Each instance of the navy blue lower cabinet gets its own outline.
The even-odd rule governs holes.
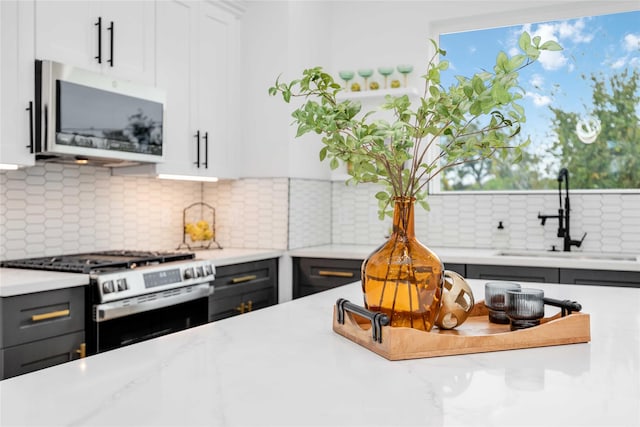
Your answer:
[[[278,259],[273,259],[264,260],[217,267],[214,282],[214,292],[209,298],[209,318],[210,322],[242,314],[262,308],[277,304],[278,300]]]
[[[560,283],[570,284],[606,286],[631,287],[640,288],[640,272],[630,271],[619,271],[576,269],[566,269],[564,268],[560,270]]]
[[[560,274],[558,268],[536,267],[515,266],[493,265],[482,265],[466,264],[466,277],[470,279],[498,280],[517,281],[547,283],[560,283]]]

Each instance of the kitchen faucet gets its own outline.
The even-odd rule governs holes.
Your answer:
[[[559,173],[557,180],[558,182],[559,204],[558,215],[542,215],[538,212],[538,218],[542,220],[540,224],[544,226],[548,218],[558,218],[559,224],[557,236],[563,238],[563,251],[568,252],[571,250],[571,246],[580,247],[587,234],[586,231],[581,240],[572,240],[570,236],[570,210],[569,187],[569,173],[567,168],[562,168]],[[562,182],[565,181],[565,191],[564,206],[563,208],[562,195]],[[552,251],[556,251],[554,244],[552,247]]]

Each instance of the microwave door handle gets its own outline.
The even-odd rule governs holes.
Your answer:
[[[29,107],[25,109],[27,110],[25,111],[29,111],[29,143],[30,144],[25,147],[30,149],[30,153],[34,153],[34,138],[33,109],[33,101],[29,101]]]
[[[107,61],[110,65],[112,68],[114,65],[114,23],[115,22],[111,21],[109,26],[107,29],[110,33],[110,59]]]
[[[100,65],[102,62],[102,38],[101,33],[102,35],[102,22],[101,17],[98,17],[98,21],[93,25],[98,27],[97,32],[98,30],[98,52],[97,56],[94,57]]]
[[[196,133],[195,137],[196,139],[196,143],[197,161],[193,163],[196,164],[197,168],[200,168],[200,132],[199,129]]]
[[[205,132],[204,138],[205,150],[205,154],[204,165],[205,169],[208,169],[208,144],[209,146],[208,139],[208,132]]]

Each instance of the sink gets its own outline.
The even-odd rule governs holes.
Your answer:
[[[517,250],[504,250],[496,253],[496,255],[501,256],[531,257],[538,258],[542,257],[549,258],[561,258],[580,259],[605,260],[620,261],[639,262],[639,256],[634,254],[616,253],[604,253],[582,252],[545,251]]]

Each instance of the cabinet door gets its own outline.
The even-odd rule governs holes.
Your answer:
[[[36,55],[37,59],[47,59],[115,76],[121,78],[150,84],[154,84],[154,53],[153,44],[155,16],[155,3],[145,1],[54,1],[42,0],[36,2],[35,13],[36,33],[35,37]]]
[[[139,82],[152,86],[155,82],[154,54],[155,8],[155,1],[105,1],[100,3],[99,15],[103,20],[102,48],[103,62],[102,67],[105,73],[125,79]],[[113,32],[113,42],[111,42],[111,32]],[[112,24],[114,29],[109,29]]]
[[[51,60],[96,71],[100,70],[100,65],[95,58],[98,54],[98,27],[94,25],[97,21],[98,13],[95,9],[96,2],[82,1],[52,1],[40,0],[35,2],[35,54],[37,59],[46,60]]]
[[[198,3],[172,0],[157,2],[157,12],[156,23],[158,31],[156,40],[157,86],[167,92],[167,98],[165,120],[165,136],[166,143],[165,162],[156,166],[157,173],[188,175],[197,175],[196,158],[196,138],[197,124],[194,98],[196,82],[195,68],[190,65],[197,52],[197,32],[193,23],[197,21],[198,11]]]
[[[278,283],[277,264],[277,259],[265,260],[218,267],[217,266],[215,279],[213,283],[214,291],[209,300],[209,317],[210,321],[218,320],[276,304],[278,296],[277,287]]]
[[[233,15],[210,3],[203,2],[199,16],[198,29],[199,50],[196,59],[195,67],[198,74],[198,93],[196,97],[198,114],[198,127],[207,141],[202,141],[201,155],[202,163],[200,171],[203,175],[229,178],[238,177],[234,165],[235,156],[233,155],[237,142],[231,135],[231,130],[235,128],[232,123],[236,118],[235,103],[233,98],[236,79],[237,71],[235,65],[237,51],[233,48],[236,38],[237,21]]]
[[[34,101],[34,54],[33,1],[0,1],[0,163],[22,166],[33,166],[35,162],[35,157],[30,147],[30,134],[29,103]]]
[[[44,340],[16,346],[0,350],[2,354],[0,357],[1,366],[0,367],[0,379],[7,378],[15,376],[67,362],[77,359],[81,357],[81,346],[84,342],[85,335],[84,331],[63,335]]]

